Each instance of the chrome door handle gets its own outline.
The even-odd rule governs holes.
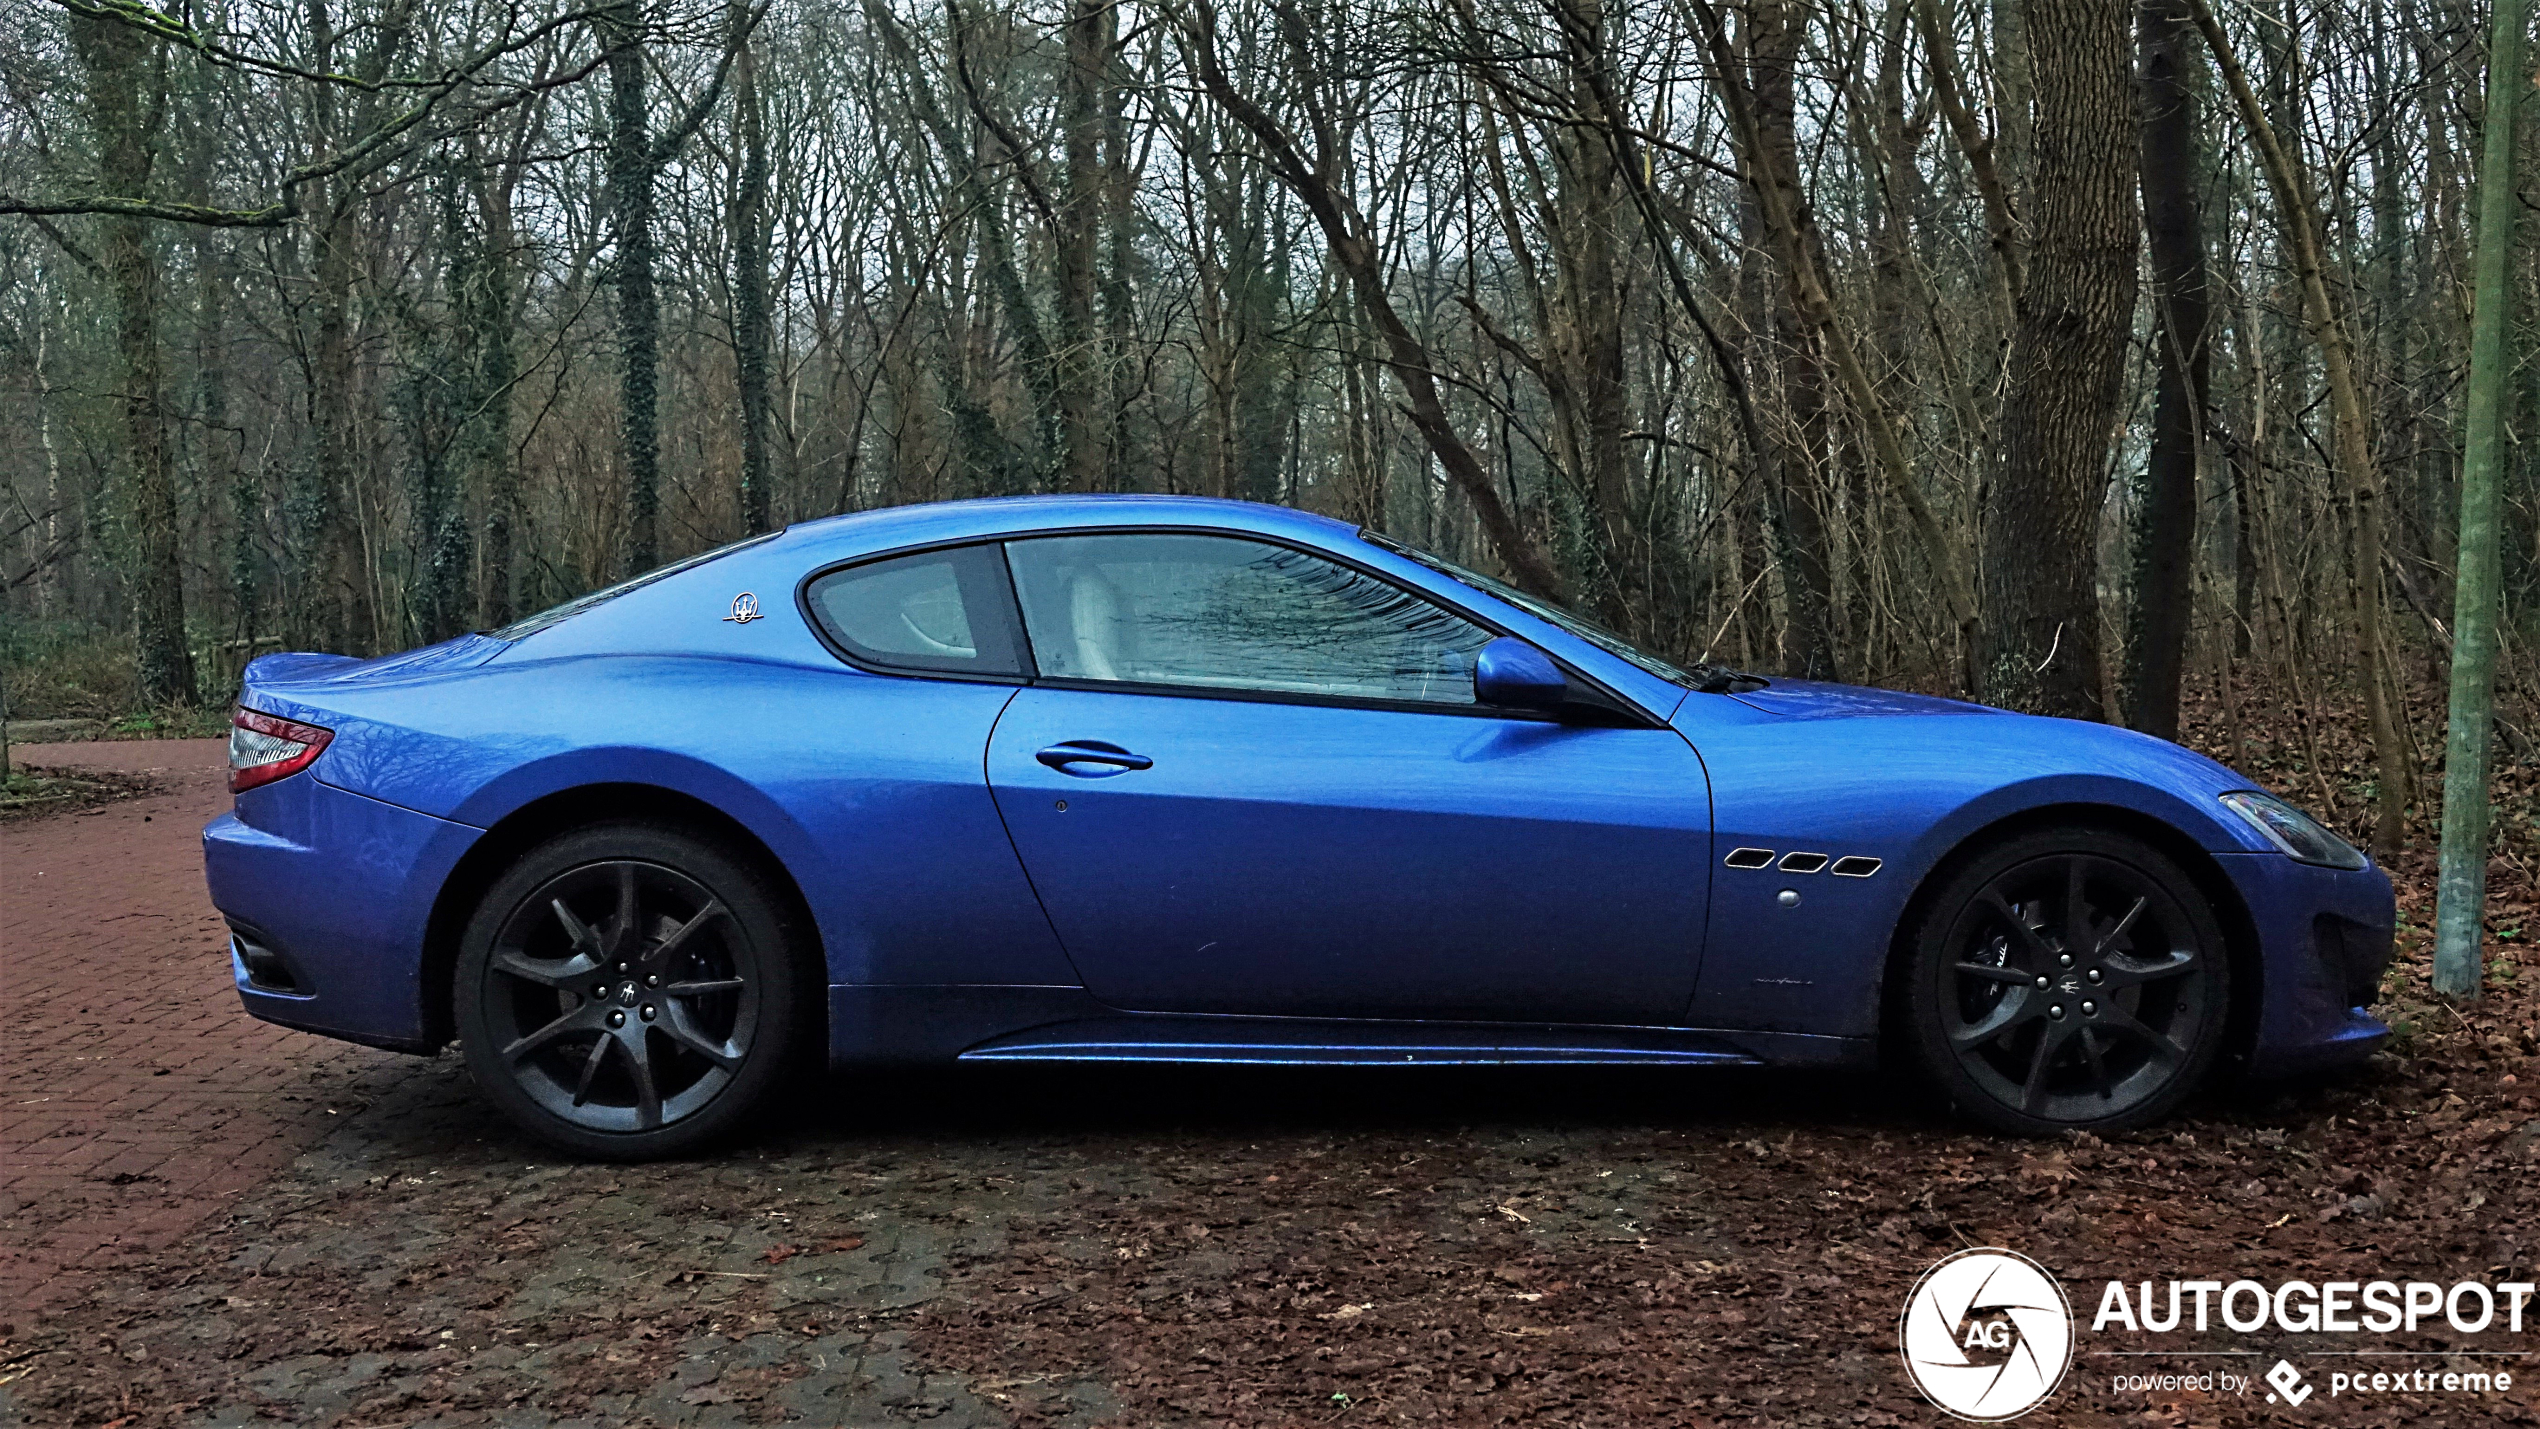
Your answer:
[[[1109,743],[1088,740],[1066,742],[1038,751],[1034,758],[1047,767],[1079,777],[1108,777],[1120,773],[1151,768],[1154,762],[1151,758],[1129,752]],[[1099,765],[1108,767],[1099,771],[1074,769],[1071,765]]]

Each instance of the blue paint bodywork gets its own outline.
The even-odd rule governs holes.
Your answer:
[[[2356,1058],[2386,1036],[2313,941],[2322,914],[2387,931],[2393,902],[2383,873],[2313,868],[2278,854],[2215,799],[2250,782],[2180,747],[2126,731],[1878,690],[1779,681],[1748,694],[1695,693],[1321,517],[1273,507],[1179,498],[1026,498],[903,508],[811,522],[668,576],[512,642],[477,635],[379,660],[277,654],[249,668],[247,705],[335,731],[312,769],[247,792],[204,833],[211,896],[242,936],[286,961],[296,990],[272,991],[236,968],[247,1010],[275,1022],[380,1045],[425,1049],[446,1038],[449,945],[489,870],[466,855],[542,810],[605,788],[623,809],[653,798],[701,802],[760,844],[798,888],[827,960],[831,1049],[838,1062],[1123,1058],[1255,1061],[1860,1061],[1874,1049],[1893,934],[1917,891],[1957,848],[2007,820],[2073,815],[2131,820],[2200,874],[2240,944],[2248,1065],[2280,1073]],[[1439,712],[1089,688],[1080,683],[875,673],[832,653],[797,598],[812,575],[867,556],[1016,535],[1085,529],[1237,532],[1320,552],[1418,592],[1542,651],[1625,714],[1589,724],[1484,708]],[[1727,865],[1740,848],[1880,861],[1866,878]],[[1154,760],[1147,769],[1045,764],[1036,755],[1066,741],[1096,741]],[[756,596],[760,619],[731,620],[740,593]]]

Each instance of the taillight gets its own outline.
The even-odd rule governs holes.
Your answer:
[[[332,737],[329,729],[292,721],[241,706],[234,711],[228,754],[231,792],[239,793],[294,774],[313,762]]]

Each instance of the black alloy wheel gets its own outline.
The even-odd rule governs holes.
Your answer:
[[[473,1076],[498,1106],[531,1133],[584,1156],[631,1160],[679,1154],[736,1130],[805,1045],[806,979],[773,892],[751,864],[685,831],[648,824],[612,824],[568,834],[527,854],[488,892],[464,936],[453,995],[460,1038]]]
[[[1917,1059],[1963,1113],[1999,1129],[2033,1135],[2077,1129],[2118,1129],[2157,1120],[2175,1108],[2206,1077],[2221,1049],[2230,993],[2229,959],[2218,922],[2192,880],[2161,852],[2137,839],[2103,830],[2068,828],[2033,832],[1992,847],[1960,867],[1930,901],[1912,946],[1904,1010]]]

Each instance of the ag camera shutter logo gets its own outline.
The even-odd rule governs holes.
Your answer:
[[[2022,1416],[2052,1394],[2069,1368],[2073,1352],[2074,1320],[2068,1299],[2054,1277],[2029,1258],[1995,1247],[1962,1251],[1937,1263],[1916,1282],[1900,1321],[1900,1350],[1908,1375],[1927,1398],[1949,1415],[1977,1422],[1998,1422]]]

